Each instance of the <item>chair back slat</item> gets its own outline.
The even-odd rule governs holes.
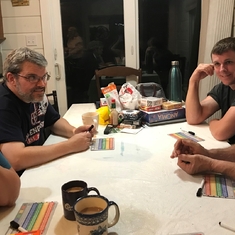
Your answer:
[[[53,97],[53,101],[52,105],[57,112],[59,112],[58,100],[57,99],[57,94],[56,90],[54,90],[50,93],[46,94],[46,95],[48,98],[52,96]],[[50,99],[49,100],[50,102]]]
[[[142,79],[142,70],[140,69],[135,69],[130,67],[122,66],[115,66],[111,67],[107,67],[99,70],[97,70],[95,72],[96,83],[98,96],[99,98],[102,96],[101,89],[101,78],[102,76],[111,77],[117,77],[122,76],[120,77],[125,77],[129,76],[134,75],[138,77],[137,83],[140,83]]]

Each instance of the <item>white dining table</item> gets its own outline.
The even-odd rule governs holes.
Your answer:
[[[61,189],[62,184],[74,179],[86,181],[90,187],[97,187],[102,195],[117,203],[120,209],[120,218],[118,223],[109,229],[109,234],[126,235],[163,235],[202,232],[206,235],[230,235],[234,233],[219,226],[220,221],[229,225],[234,225],[235,217],[235,200],[203,196],[197,198],[196,193],[202,179],[202,175],[190,176],[177,166],[177,159],[171,159],[170,157],[176,139],[168,134],[184,131],[191,131],[205,140],[198,143],[207,148],[223,148],[229,146],[228,142],[215,140],[212,136],[206,123],[199,125],[191,125],[184,122],[143,128],[138,134],[114,133],[107,135],[103,134],[104,126],[99,126],[97,138],[113,137],[115,141],[115,150],[89,151],[68,155],[48,163],[26,170],[21,177],[21,190],[15,206],[10,208],[0,208],[0,234],[4,234],[9,226],[9,222],[13,220],[23,203],[58,201],[58,203],[47,231],[47,235],[78,235],[76,222],[66,220],[63,216]],[[64,116],[72,125],[77,126],[82,124],[81,114],[86,112],[95,110],[95,104],[73,104]],[[65,140],[61,136],[50,135],[44,145],[49,145]]]

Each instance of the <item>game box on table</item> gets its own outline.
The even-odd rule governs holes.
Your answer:
[[[158,111],[150,112],[145,111],[141,110],[142,120],[142,121],[150,123],[160,122],[163,121],[177,119],[185,118],[185,109],[183,106],[182,108],[169,110],[163,110],[163,109]]]

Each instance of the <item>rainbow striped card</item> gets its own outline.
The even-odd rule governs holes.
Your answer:
[[[36,202],[34,203],[23,203],[14,220],[16,222],[27,231],[40,231],[42,235],[45,235],[51,219],[57,205],[57,202]],[[14,233],[14,230],[8,232],[11,232],[5,234],[10,234]]]
[[[229,179],[222,175],[206,175],[205,178],[205,182],[203,190],[203,196],[217,197],[226,198],[235,198],[235,181]]]
[[[12,235],[41,235],[41,233],[39,230],[37,231],[23,232],[11,234]]]
[[[193,135],[185,131],[181,131],[183,132],[179,132],[170,134],[168,134],[174,138],[179,139],[190,139],[196,142],[203,141],[205,140],[195,135]]]
[[[114,150],[114,138],[95,138],[97,139],[93,139],[92,142],[91,146],[90,146],[92,151],[107,150]]]

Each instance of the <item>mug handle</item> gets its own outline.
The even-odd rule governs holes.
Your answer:
[[[90,191],[94,191],[98,194],[96,195],[100,195],[100,194],[97,188],[93,187],[89,187],[88,189],[87,187],[87,193],[89,194]]]
[[[118,206],[115,202],[111,201],[110,200],[108,205],[110,209],[111,206],[114,206],[115,208],[115,215],[114,219],[110,222],[108,222],[108,228],[112,227],[113,226],[118,222],[120,215],[119,207]]]

